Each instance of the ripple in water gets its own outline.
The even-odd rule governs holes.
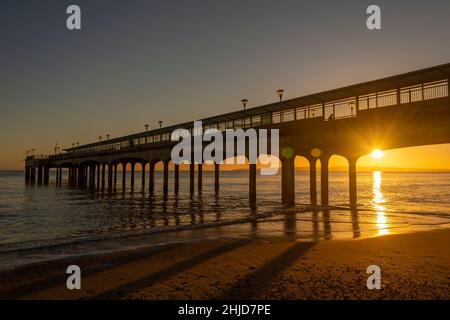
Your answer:
[[[9,250],[19,244],[24,247],[47,245],[80,239],[85,240],[149,232],[228,225],[232,225],[224,236],[243,234],[283,234],[302,239],[330,239],[338,237],[354,238],[393,233],[398,228],[416,229],[444,226],[450,222],[449,206],[450,200],[450,173],[386,173],[378,172],[358,174],[358,212],[350,211],[348,207],[348,174],[344,172],[330,172],[330,202],[332,206],[328,211],[313,210],[307,205],[309,200],[309,174],[300,170],[296,175],[296,208],[284,210],[281,205],[280,176],[257,176],[257,205],[251,206],[248,200],[248,172],[221,172],[219,195],[214,194],[214,177],[212,172],[203,171],[203,193],[189,196],[189,173],[181,171],[180,176],[180,194],[174,196],[173,187],[169,182],[169,194],[167,198],[162,196],[162,174],[156,171],[155,180],[156,195],[151,197],[141,190],[140,173],[136,174],[136,187],[133,193],[128,189],[123,192],[119,184],[115,194],[97,190],[89,191],[66,187],[67,182],[63,181],[63,187],[58,188],[51,184],[47,186],[25,186],[23,173],[0,173],[0,251]],[[174,181],[170,172],[169,181]]]

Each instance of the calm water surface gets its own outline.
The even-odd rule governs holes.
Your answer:
[[[221,188],[219,196],[214,193],[213,173],[204,171],[203,192],[190,198],[188,172],[180,172],[180,194],[176,197],[170,184],[168,198],[162,197],[162,174],[156,171],[156,195],[151,197],[140,189],[140,179],[136,179],[136,191],[118,189],[112,194],[98,190],[87,191],[68,187],[63,180],[63,187],[56,188],[53,176],[49,186],[25,185],[22,172],[0,172],[0,251],[8,251],[21,246],[40,246],[82,239],[95,239],[101,237],[118,237],[122,235],[179,229],[195,229],[207,226],[227,226],[226,236],[245,234],[289,234],[301,239],[358,238],[428,228],[448,227],[450,222],[450,173],[393,173],[375,172],[358,174],[358,192],[359,206],[357,212],[348,209],[348,175],[344,172],[330,172],[330,210],[313,210],[307,206],[309,199],[309,174],[301,171],[296,174],[296,207],[292,209],[283,209],[280,203],[280,176],[258,176],[257,188],[258,200],[256,206],[250,206],[248,199],[248,172],[221,172]]]

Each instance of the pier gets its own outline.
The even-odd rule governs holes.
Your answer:
[[[282,203],[287,207],[295,205],[295,157],[307,158],[310,169],[310,203],[328,206],[330,196],[328,185],[328,163],[331,156],[338,155],[347,158],[349,170],[349,204],[353,207],[357,205],[357,184],[356,167],[358,159],[376,149],[385,150],[434,144],[450,143],[450,99],[448,95],[448,80],[450,76],[450,63],[425,69],[287,100],[237,111],[202,119],[204,130],[214,128],[224,133],[226,129],[249,128],[279,129],[280,140],[281,182],[280,190]],[[98,189],[114,193],[118,182],[124,191],[127,186],[127,175],[130,174],[131,190],[135,189],[136,177],[149,195],[155,193],[155,164],[163,162],[163,194],[167,195],[169,191],[169,165],[171,161],[171,150],[177,142],[171,141],[171,133],[179,127],[193,131],[193,121],[171,126],[64,149],[62,153],[46,156],[27,156],[25,163],[25,180],[27,184],[49,185],[49,171],[56,171],[56,186],[62,186],[62,175],[67,175],[68,185],[72,187]],[[203,187],[203,163],[189,163],[190,193],[201,192]],[[249,201],[257,201],[257,168],[255,164],[249,164]],[[214,190],[220,193],[220,163],[214,163]],[[174,165],[174,192],[179,193],[179,165]],[[320,162],[320,200],[317,196],[317,180],[316,169]],[[118,181],[118,168],[122,171],[122,181]],[[140,177],[136,176],[136,169],[141,169]],[[194,182],[197,174],[197,188]]]

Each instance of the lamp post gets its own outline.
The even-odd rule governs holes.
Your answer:
[[[158,121],[159,127],[160,128],[161,128],[163,123],[164,122],[160,120]]]
[[[147,124],[145,124],[145,130],[147,133],[149,125]]]
[[[99,140],[101,143],[102,140],[102,136],[99,136]]]
[[[280,101],[281,102],[282,102],[283,96],[285,92],[285,90],[283,89],[279,89],[276,91],[279,97]]]
[[[244,110],[246,110],[247,102],[248,104],[248,99],[241,99],[241,102],[243,106]]]

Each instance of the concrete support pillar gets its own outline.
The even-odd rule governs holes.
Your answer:
[[[190,168],[190,194],[194,194],[195,190],[195,164],[192,162],[191,161]]]
[[[122,179],[122,190],[125,191],[126,189],[126,163],[123,163]]]
[[[349,168],[349,193],[350,205],[352,208],[356,208],[357,204],[357,183],[356,166],[357,158],[348,158]]]
[[[69,167],[68,170],[68,185],[71,186],[72,186],[73,176],[73,172],[72,167]]]
[[[329,204],[329,186],[328,188],[329,180],[329,167],[328,169],[329,160],[330,156],[326,155],[320,157],[321,165],[321,205],[326,206]]]
[[[134,188],[134,184],[135,172],[135,164],[133,161],[131,164],[131,189],[133,192]]]
[[[48,166],[44,166],[44,185],[48,185],[49,181],[49,168]]]
[[[95,187],[95,173],[96,165],[91,165],[89,169],[89,188],[94,189]]]
[[[114,178],[113,185],[115,190],[117,186],[117,169],[118,165],[117,163],[109,166],[112,166],[114,171],[113,170],[114,174]],[[110,167],[108,167],[108,170],[110,170]]]
[[[38,184],[42,184],[43,180],[43,166],[39,166],[37,167],[38,169]]]
[[[59,169],[61,168],[57,167],[56,168],[56,186],[59,186],[59,181],[60,181],[59,177],[60,173]]]
[[[101,184],[101,179],[100,181],[101,175],[101,164],[97,164],[96,168],[97,176],[96,187],[99,188],[100,188]]]
[[[141,164],[142,172],[141,170],[142,175],[141,180],[142,192],[145,192],[145,184],[146,168],[146,162],[144,162]]]
[[[73,182],[72,182],[74,187],[78,186],[77,185],[78,169],[77,165],[76,167],[75,165],[73,168]]]
[[[117,165],[108,164],[108,191],[111,192],[113,185],[113,172],[115,176],[114,179],[116,178],[117,170]],[[106,165],[105,164],[104,167],[104,171],[106,167]]]
[[[101,166],[101,189],[104,190],[105,186],[105,176],[106,164],[103,163]],[[108,187],[111,188],[111,185],[109,179],[110,179],[108,175]],[[111,168],[111,167],[109,165],[108,170],[109,172]]]
[[[174,166],[174,193],[177,194],[179,193],[179,166],[180,165],[176,164]]]
[[[250,201],[255,202],[256,200],[256,172],[257,172],[256,168],[256,164],[249,164],[249,197]]]
[[[168,173],[169,161],[164,161],[163,182],[163,192],[164,196],[167,196],[168,192]]]
[[[220,168],[220,164],[215,163],[214,166],[215,170],[214,172],[215,188],[215,193],[219,193],[219,180]]]
[[[78,168],[78,181],[77,186],[81,188],[82,186],[83,188],[83,174],[84,168],[81,164]]]
[[[289,207],[294,206],[295,202],[295,158],[293,155],[290,159],[282,158],[282,201],[284,206]]]
[[[30,169],[31,174],[30,181],[33,185],[35,183],[36,177],[36,170],[35,166],[31,166]]]
[[[308,158],[310,171],[310,198],[311,204],[316,205],[317,203],[317,181],[316,172],[317,158]]]
[[[87,187],[88,183],[88,166],[84,166],[83,169],[83,186],[84,188]]]
[[[59,169],[59,186],[62,186],[62,181],[63,169],[61,166]]]
[[[83,178],[83,187],[87,187],[88,185],[89,179],[88,172],[88,168],[90,167],[86,166],[84,167]]]
[[[155,163],[151,162],[150,161],[149,174],[149,191],[150,195],[153,195],[154,193],[154,186],[155,174],[154,176],[155,168]]]
[[[198,192],[201,193],[202,191],[202,180],[203,182],[202,175],[203,177],[202,163],[198,164]]]
[[[30,180],[30,166],[25,166],[25,183],[28,184],[29,184]]]

